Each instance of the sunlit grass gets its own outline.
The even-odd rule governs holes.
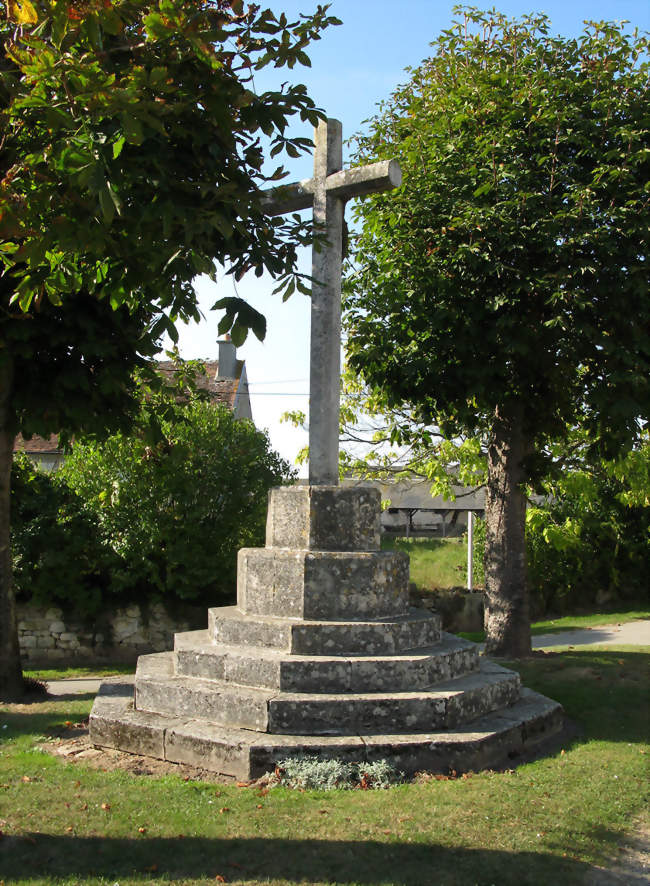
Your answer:
[[[526,684],[562,701],[569,717],[576,721],[581,735],[550,756],[505,773],[487,772],[460,779],[426,781],[375,792],[270,790],[187,782],[176,776],[157,778],[89,769],[53,758],[37,750],[50,737],[62,734],[87,715],[91,701],[55,701],[0,707],[0,878],[7,884],[118,884],[226,882],[232,884],[386,884],[463,886],[470,883],[538,886],[546,883],[585,884],[591,863],[603,864],[616,855],[627,828],[647,802],[647,655],[638,650],[607,648],[581,649],[516,664]]]

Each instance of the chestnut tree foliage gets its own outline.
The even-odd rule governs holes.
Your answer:
[[[214,260],[227,264],[234,275],[265,270],[280,281],[293,279],[297,247],[311,235],[298,221],[266,217],[260,206],[261,189],[284,175],[281,168],[268,175],[263,172],[262,137],[273,155],[285,151],[291,156],[310,146],[306,139],[288,139],[285,128],[293,114],[315,124],[318,114],[303,85],[284,85],[279,91],[254,92],[254,72],[267,65],[292,67],[310,63],[305,49],[332,20],[323,6],[297,20],[234,0],[10,0],[0,5],[0,571],[0,698],[19,694],[22,686],[9,558],[9,497],[12,445],[16,433],[98,432],[123,423],[133,400],[132,371],[154,353],[165,330],[174,336],[173,321],[199,318],[191,280],[200,273],[214,274]],[[233,341],[241,342],[247,328],[264,337],[264,319],[241,302],[226,300]]]
[[[375,400],[395,415],[405,408],[411,419],[393,426],[393,442],[409,443],[418,426],[439,428],[447,439],[476,436],[485,440],[488,462],[486,571],[488,652],[521,656],[531,651],[524,532],[526,501],[523,485],[545,476],[552,457],[551,443],[558,444],[578,426],[584,431],[589,458],[614,457],[637,440],[650,406],[649,188],[650,168],[647,38],[614,23],[587,24],[578,40],[554,36],[544,15],[512,20],[498,13],[458,8],[459,20],[433,44],[433,53],[385,103],[357,142],[355,163],[396,156],[402,164],[404,183],[400,191],[364,199],[356,210],[361,229],[347,288],[348,363],[374,391]]]

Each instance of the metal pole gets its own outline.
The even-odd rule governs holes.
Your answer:
[[[470,592],[473,588],[473,511],[468,511],[468,524],[467,547],[467,587]]]

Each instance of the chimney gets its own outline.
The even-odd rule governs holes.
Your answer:
[[[218,359],[218,365],[217,378],[236,378],[236,349],[230,339],[230,335],[226,335],[225,340],[217,342],[219,348]]]

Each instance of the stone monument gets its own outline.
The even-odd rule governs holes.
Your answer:
[[[236,606],[210,609],[207,630],[176,634],[173,652],[140,656],[134,682],[117,677],[102,684],[90,716],[90,735],[92,743],[250,779],[274,768],[275,762],[298,753],[360,762],[387,759],[403,771],[459,772],[499,765],[532,750],[561,730],[563,709],[557,703],[522,688],[517,674],[480,657],[476,645],[440,631],[439,616],[408,606],[408,558],[404,553],[380,551],[380,495],[376,489],[338,487],[338,430],[340,362],[340,305],[343,212],[346,199],[398,186],[402,176],[395,160],[342,171],[341,123],[322,120],[315,133],[314,174],[311,179],[272,190],[265,200],[270,215],[313,207],[315,225],[325,233],[326,245],[313,254],[310,390],[310,484],[275,489],[270,493],[265,548],[239,551]]]

